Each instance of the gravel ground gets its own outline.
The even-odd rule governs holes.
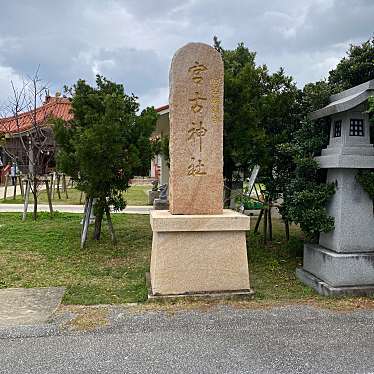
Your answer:
[[[211,307],[204,310],[141,311],[118,307],[111,309],[110,324],[93,332],[81,332],[66,330],[58,334],[32,337],[31,330],[28,338],[0,338],[0,373],[212,373],[374,373],[374,310],[335,312],[304,305],[295,305],[264,309],[251,309],[228,306]]]

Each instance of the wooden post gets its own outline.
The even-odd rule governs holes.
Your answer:
[[[64,173],[62,173],[60,174],[61,180],[61,188],[62,186],[61,192],[65,192],[64,177]]]
[[[48,178],[46,178],[45,181],[47,193],[48,202],[49,206],[50,214],[53,215],[53,210],[51,197],[51,193],[50,191]]]
[[[106,203],[105,207],[105,211],[108,225],[109,232],[111,237],[111,239],[114,245],[118,244],[117,243],[117,241],[114,230],[111,218],[109,206]]]
[[[265,245],[267,241],[267,231],[268,215],[268,208],[265,208],[264,215],[264,216],[263,228],[264,240]]]
[[[80,196],[79,204],[80,203],[81,205],[83,196],[83,191],[81,191]]]
[[[7,174],[5,178],[4,194],[4,202],[7,198],[7,190],[9,178],[9,174]]]
[[[272,206],[271,201],[269,201],[268,218],[268,228],[269,236],[269,240],[272,241],[272,219],[271,212]]]
[[[26,182],[26,189],[24,203],[24,208],[23,212],[22,221],[25,221],[26,219],[28,209],[29,197],[31,184],[31,180],[27,179]]]
[[[84,225],[86,214],[86,213],[88,206],[88,199],[86,199],[84,205],[83,217],[81,221],[82,228],[81,231],[81,238],[83,234]]]
[[[13,200],[17,199],[16,198],[17,182],[17,175],[14,180],[13,196]],[[13,177],[12,180],[13,182]]]
[[[61,200],[60,185],[60,181],[61,175],[59,174],[57,174],[57,192],[59,200]]]
[[[33,220],[36,220],[37,218],[37,203],[38,205],[37,192],[38,180],[36,175],[33,175],[33,181],[32,179],[33,186],[33,190],[32,188],[34,200],[33,203]]]
[[[259,227],[264,211],[263,207],[260,211],[259,215],[256,222],[254,230],[254,233],[257,233],[259,228]]]
[[[102,219],[103,221],[104,210],[101,204],[102,198],[96,200],[95,208],[95,223],[93,237],[94,240],[100,240],[101,235]],[[99,203],[100,200],[100,205]]]
[[[88,233],[88,229],[90,218],[92,207],[93,199],[91,196],[88,200],[87,205],[87,209],[85,210],[85,214],[84,218],[82,234],[81,239],[81,249],[85,248],[84,247],[85,241],[86,243]]]
[[[55,185],[55,173],[54,171],[51,175],[51,192],[52,200],[54,199]]]
[[[18,177],[20,188],[22,199],[24,199],[24,191],[22,177],[20,176]]]
[[[289,227],[289,223],[288,220],[286,220],[284,221],[285,227],[286,240],[289,241],[290,235]]]
[[[66,178],[65,174],[62,174],[62,183],[63,191],[65,192],[66,198],[67,199],[68,199],[68,195],[67,188]]]

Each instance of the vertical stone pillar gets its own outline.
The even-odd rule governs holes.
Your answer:
[[[190,43],[177,51],[172,61],[170,73],[170,141],[169,145],[170,153],[170,172],[169,189],[170,213],[175,214],[223,214],[223,173],[223,62],[220,55],[213,47],[200,43]]]
[[[151,212],[150,219],[153,235],[150,275],[151,286],[149,297],[165,297],[179,295],[234,294],[251,295],[247,257],[246,235],[250,222],[249,218],[231,210],[223,210],[223,64],[220,54],[212,47],[199,43],[190,43],[176,52],[172,62],[170,74],[170,163],[169,193],[170,211],[155,210]]]

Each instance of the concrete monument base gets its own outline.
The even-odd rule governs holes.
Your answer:
[[[327,296],[369,296],[374,295],[374,285],[341,286],[335,287],[327,283],[301,268],[296,269],[296,275],[299,280],[308,286],[312,288],[317,292],[322,295]]]
[[[339,253],[316,244],[306,244],[304,247],[304,252],[303,269],[297,269],[297,277],[302,281],[313,288],[319,293],[325,295],[367,295],[374,294],[374,252],[365,252]]]
[[[343,286],[374,285],[374,252],[365,252],[339,253],[315,244],[306,244],[304,247],[304,260],[303,269],[321,279],[325,281],[332,286],[337,287]]]
[[[153,234],[153,238],[150,275],[152,296],[191,295],[214,293],[253,293],[250,289],[246,242],[246,232],[250,227],[250,218],[246,216],[230,210],[224,210],[224,214],[212,215],[173,215],[168,211],[151,211],[150,218]]]

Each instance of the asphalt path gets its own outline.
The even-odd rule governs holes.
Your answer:
[[[351,312],[334,312],[303,305],[265,309],[253,309],[229,307],[217,307],[203,311],[178,311],[171,313],[150,311],[137,313],[123,311],[115,313],[111,327],[92,333],[65,333],[61,335],[35,338],[9,339],[0,339],[0,373],[211,373],[374,373],[374,311],[366,310]]]

